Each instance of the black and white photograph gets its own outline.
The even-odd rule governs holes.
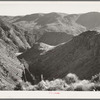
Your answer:
[[[100,2],[90,1],[92,2],[86,1],[81,2],[77,1],[66,1],[62,2],[58,1],[11,1],[0,1],[0,91],[67,91],[67,92],[71,91],[75,92],[76,91],[100,91]],[[52,94],[59,94],[59,92],[49,92]]]

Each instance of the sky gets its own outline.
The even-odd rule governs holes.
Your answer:
[[[70,14],[84,13],[89,12],[100,12],[100,1],[93,2],[91,1],[89,2],[88,0],[87,2],[83,1],[80,2],[76,1],[61,1],[63,2],[59,1],[8,1],[10,2],[6,1],[0,1],[0,15],[5,15],[14,16],[31,14],[36,13],[43,13],[58,12]]]

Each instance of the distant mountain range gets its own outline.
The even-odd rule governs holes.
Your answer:
[[[0,78],[4,77],[3,78],[4,83],[14,84],[16,84],[13,80],[13,78],[21,79],[23,76],[23,72],[24,68],[23,63],[19,61],[24,58],[29,67],[28,68],[32,75],[36,77],[40,78],[41,74],[43,74],[44,78],[50,80],[54,78],[63,78],[66,74],[70,72],[74,73],[82,79],[90,79],[92,75],[94,75],[100,72],[99,67],[100,66],[99,62],[99,49],[100,43],[99,39],[100,25],[100,13],[98,12],[92,12],[80,14],[73,14],[57,13],[53,12],[48,14],[40,13],[22,16],[0,16],[0,55],[1,59],[0,63],[1,63],[0,67],[1,69],[0,74]],[[18,60],[16,56],[18,54],[22,54],[18,56]],[[8,76],[4,75],[4,73],[9,74]],[[12,80],[12,83],[9,82]]]
[[[98,12],[92,12],[81,14],[72,14],[56,13],[54,12],[52,13],[45,14],[41,13],[34,14],[23,16],[14,16],[16,17],[8,16],[1,16],[1,19],[5,21],[7,21],[16,25],[23,29],[25,32],[25,36],[30,45],[32,46],[34,42],[38,42],[38,41],[53,45],[58,45],[56,44],[62,43],[66,41],[69,41],[72,37],[77,35],[80,34],[80,33],[90,29],[94,29],[99,31],[100,29],[100,13]],[[63,34],[58,34],[59,32]],[[46,40],[43,38],[46,37]],[[52,42],[51,40],[52,38]],[[61,42],[58,42],[59,41]]]
[[[59,13],[49,13],[47,14],[33,14],[24,16],[12,17],[14,18],[10,17],[1,17],[1,19],[8,21],[11,23],[12,23],[20,27],[24,30],[25,30],[25,35],[27,39],[27,40],[31,46],[32,46],[34,42],[39,42],[37,41],[45,43],[52,45],[56,45],[60,43],[62,43],[66,41],[68,41],[75,35],[79,34],[87,29],[83,26],[77,23],[76,22],[76,21],[79,16],[79,15],[76,14],[70,15]]]

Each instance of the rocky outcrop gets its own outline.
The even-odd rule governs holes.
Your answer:
[[[27,41],[24,35],[24,31],[22,30],[18,27],[14,25],[4,21],[3,22],[0,18],[0,37],[3,41],[4,39],[4,42],[8,44],[14,48],[15,50],[23,52],[22,51],[28,50],[26,49],[30,48],[30,46]]]
[[[22,79],[22,74],[24,67],[16,57],[13,51],[12,51],[10,46],[5,43],[1,38],[0,40],[0,90],[13,90],[16,85],[18,81],[22,80],[21,77]]]
[[[18,27],[17,26],[5,21],[2,21],[0,18],[0,90],[13,90],[16,85],[19,81],[22,81],[23,74],[22,76],[24,69],[25,69],[23,65],[17,58],[15,54],[15,53],[20,52],[22,52],[30,48],[30,46],[27,41],[24,35],[24,31]]]

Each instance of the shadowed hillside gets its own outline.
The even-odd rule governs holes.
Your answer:
[[[93,31],[87,31],[85,32],[84,32],[78,36],[74,37],[72,40],[67,43],[66,43],[59,45],[53,49],[48,51],[48,52],[43,55],[38,55],[41,53],[36,53],[35,51],[35,56],[32,52],[32,49],[30,49],[31,51],[24,53],[18,57],[20,58],[24,58],[28,62],[30,66],[29,65],[29,70],[34,74],[32,75],[38,76],[36,75],[41,76],[39,75],[43,74],[45,79],[62,78],[68,73],[72,72],[79,76],[80,79],[90,79],[91,77],[91,76],[95,75],[95,74],[100,72],[99,54],[100,40],[100,34],[97,33],[99,32]],[[28,57],[23,55],[28,55],[30,54],[29,58],[26,58]],[[34,48],[33,51],[34,53]]]
[[[42,42],[50,45],[57,45],[66,41],[70,41],[68,40],[72,39],[73,35],[68,34],[59,32],[49,32],[47,33],[48,32],[44,33],[40,39],[39,38],[38,42]]]

